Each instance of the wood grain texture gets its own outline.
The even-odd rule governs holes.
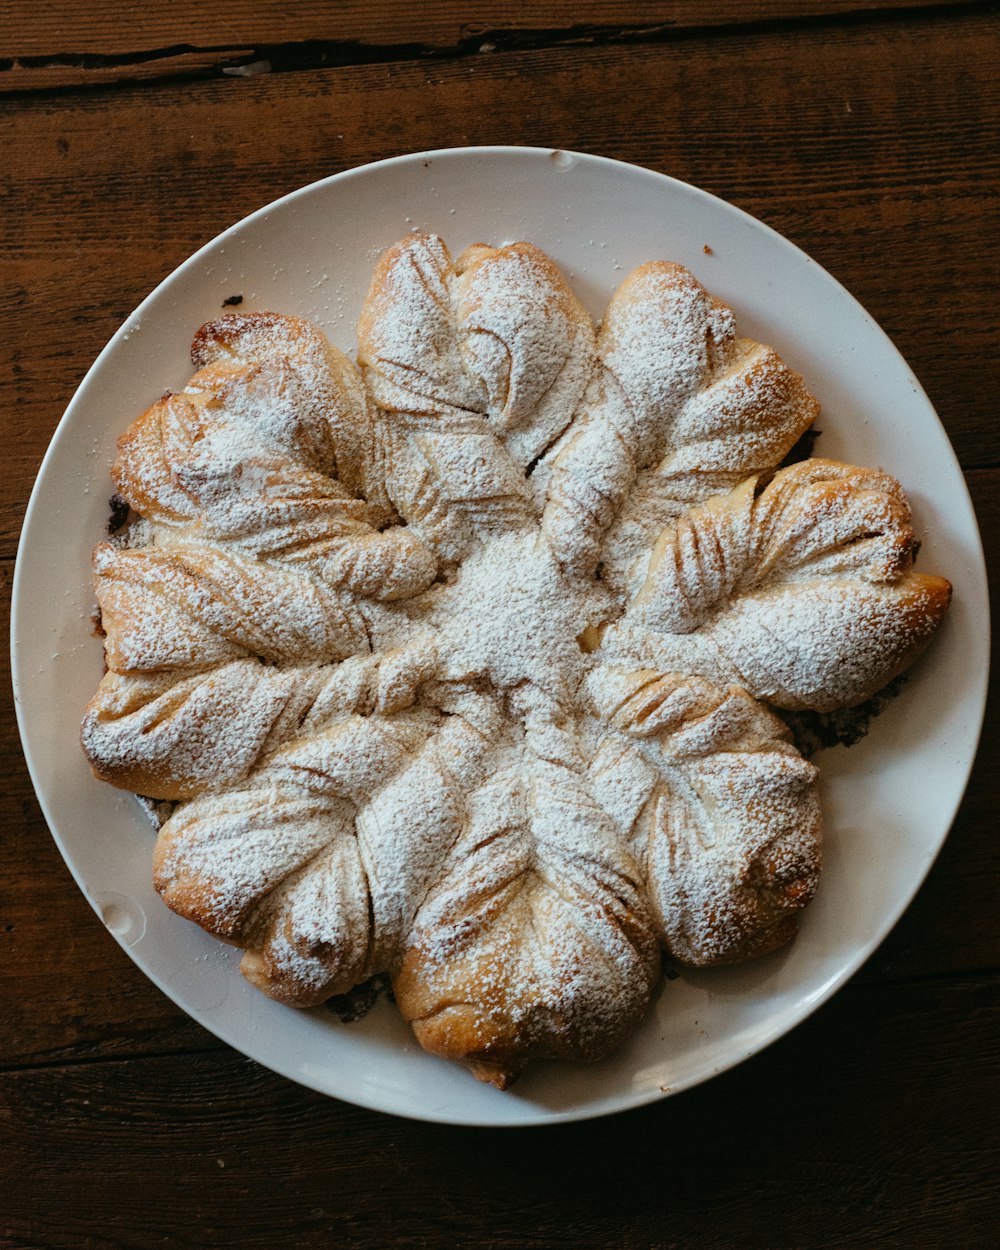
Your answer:
[[[908,1250],[953,1247],[992,1250],[1000,1214],[1000,1184],[992,1156],[998,1105],[995,1071],[1000,1055],[998,982],[919,983],[893,992],[882,987],[852,987],[765,1053],[707,1085],[644,1109],[602,1121],[536,1130],[471,1130],[394,1120],[335,1102],[288,1084],[229,1051],[75,1066],[0,1075],[0,1114],[5,1150],[22,1165],[0,1177],[0,1244],[10,1250],[121,1250],[137,1246],[234,1247],[251,1250],[460,1246],[472,1250],[605,1249],[731,1250],[735,1247]]]
[[[609,2],[553,0],[527,5],[510,0],[491,0],[472,9],[443,0],[417,6],[393,0],[327,0],[294,6],[277,0],[255,0],[206,5],[194,0],[154,0],[138,9],[131,0],[113,0],[94,7],[63,1],[7,0],[0,51],[0,92],[74,87],[155,79],[206,77],[249,69],[250,74],[333,65],[482,54],[528,46],[620,42],[669,37],[698,29],[810,21],[863,20],[870,15],[907,14],[923,9],[936,12],[981,7],[964,0],[765,0],[750,4],[737,0],[613,0]]]
[[[469,143],[520,143],[609,153],[691,181],[753,212],[803,247],[856,294],[892,336],[931,395],[966,468],[1000,463],[1000,428],[993,418],[993,397],[1000,389],[1000,362],[995,347],[996,270],[984,261],[1000,240],[1000,20],[990,14],[910,26],[885,25],[692,39],[678,45],[507,54],[433,66],[411,63],[87,94],[68,109],[60,99],[28,102],[0,117],[0,143],[12,156],[10,176],[0,190],[0,304],[8,313],[0,396],[11,466],[0,485],[0,556],[13,555],[28,483],[76,384],[109,336],[146,293],[203,242],[248,212],[313,179],[401,151]]]

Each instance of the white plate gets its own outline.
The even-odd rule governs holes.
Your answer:
[[[43,811],[66,861],[90,903],[142,970],[194,1019],[249,1057],[314,1089],[370,1108],[450,1123],[512,1125],[586,1118],[632,1107],[693,1085],[751,1055],[798,1023],[851,975],[884,937],[913,896],[943,842],[966,783],[983,715],[988,661],[988,609],[982,551],[970,501],[954,454],[926,396],[886,336],[850,295],[801,251],[751,217],[697,189],[652,172],[593,156],[515,148],[471,148],[411,155],[346,172],[293,193],[239,223],[196,253],[148,297],[106,347],[75,395],[48,449],[28,510],[17,561],[12,618],[13,679],[24,749]],[[479,1085],[459,1068],[423,1054],[388,1002],[354,1025],[341,1025],[323,1010],[302,1013],[273,1003],[247,985],[237,973],[237,953],[166,910],[150,885],[151,830],[133,797],[94,781],[78,744],[78,722],[102,671],[101,647],[91,633],[90,551],[105,529],[115,438],[155,397],[187,381],[192,333],[232,295],[243,294],[243,309],[270,308],[315,318],[341,348],[353,350],[353,327],[378,251],[413,228],[439,232],[455,253],[473,241],[531,240],[553,256],[595,316],[628,270],[650,258],[679,260],[736,309],[741,330],[773,345],[805,378],[822,403],[822,454],[888,468],[904,482],[923,543],[919,567],[948,574],[957,589],[948,622],[927,658],[863,744],[820,757],[828,852],[821,890],[791,948],[746,968],[692,974],[664,986],[640,1031],[624,1048],[598,1066],[540,1063],[509,1093]]]

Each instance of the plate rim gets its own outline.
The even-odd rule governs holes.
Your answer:
[[[884,329],[850,290],[799,246],[765,222],[719,196],[670,175],[625,160],[570,149],[512,145],[461,145],[398,154],[314,180],[257,208],[205,242],[156,284],[113,334],[82,377],[53,432],[36,475],[22,521],[12,581],[10,620],[11,685],[21,746],[34,791],[47,826],[63,860],[87,902],[101,920],[98,901],[86,887],[54,818],[31,756],[25,683],[17,655],[30,539],[49,464],[96,372],[163,288],[200,263],[205,254],[258,219],[325,186],[345,182],[383,168],[445,158],[525,158],[549,161],[557,156],[639,174],[654,183],[723,208],[766,233],[774,243],[820,273],[866,324],[904,370],[916,399],[938,425],[971,521],[969,570],[983,590],[987,585],[986,563],[978,521],[962,468],[941,420],[918,378]],[[493,1128],[521,1128],[596,1119],[645,1106],[697,1086],[741,1064],[791,1032],[836,994],[886,940],[921,888],[948,837],[965,794],[981,743],[989,680],[989,646],[977,689],[966,691],[976,724],[968,757],[956,773],[955,798],[933,852],[914,875],[912,883],[881,916],[877,935],[857,949],[804,1007],[795,1012],[793,1022],[772,1025],[719,1064],[677,1082],[667,1090],[652,1087],[622,1092],[614,1105],[594,1107],[584,1104],[553,1112],[535,1103],[525,1104],[524,1113],[500,1121],[393,1105],[390,1098],[373,1094],[335,1094],[306,1072],[283,1070],[256,1054],[252,1039],[232,1040],[223,1024],[197,1017],[176,996],[167,979],[147,969],[125,939],[102,924],[144,975],[182,1011],[225,1044],[271,1071],[323,1095],[361,1107],[422,1122]],[[986,640],[990,635],[989,600],[984,598]]]

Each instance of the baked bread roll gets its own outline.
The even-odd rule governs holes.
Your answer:
[[[769,707],[831,709],[863,701],[912,661],[942,622],[951,587],[911,568],[915,538],[903,490],[888,474],[817,459],[778,468],[817,412],[817,403],[772,349],[737,336],[733,314],[676,264],[646,264],[624,281],[598,331],[550,259],[532,245],[473,246],[454,261],[440,238],[413,235],[383,253],[360,318],[357,367],[304,321],[271,313],[227,315],[197,332],[190,384],[154,404],[123,435],[113,475],[133,520],[93,558],[108,670],[83,719],[83,743],[98,778],[177,805],[160,830],[153,864],[156,887],[176,913],[245,948],[242,972],[269,996],[308,1007],[385,972],[421,1045],[503,1088],[535,1057],[599,1059],[638,1026],[660,976],[661,956],[697,967],[757,957],[789,941],[819,879],[821,832],[815,766],[803,760]]]

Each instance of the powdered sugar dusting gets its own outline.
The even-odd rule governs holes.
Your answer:
[[[692,505],[735,485],[751,473],[776,467],[815,417],[818,407],[798,376],[786,368],[773,350],[736,336],[732,310],[712,299],[691,274],[677,266],[662,262],[642,266],[624,282],[609,306],[598,339],[599,366],[578,419],[551,455],[545,529],[561,560],[579,571],[591,571],[601,562],[603,576],[616,586],[622,583],[631,565],[650,546],[663,527]]]
[[[531,245],[472,246],[454,262],[440,238],[415,234],[383,254],[359,324],[359,372],[307,323],[273,314],[227,316],[198,332],[191,384],[153,406],[122,436],[116,479],[134,522],[94,554],[109,670],[84,719],[83,741],[99,776],[177,806],[162,827],[156,851],[156,885],[174,910],[245,946],[244,975],[278,1000],[309,1006],[386,971],[421,1043],[502,1086],[537,1054],[597,1058],[640,1020],[659,973],[659,950],[694,965],[751,957],[787,940],[817,881],[820,833],[814,774],[759,697],[789,707],[839,706],[893,675],[934,631],[947,602],[946,583],[912,574],[910,518],[899,486],[883,474],[817,461],[774,472],[817,409],[798,377],[770,349],[737,337],[732,313],[676,265],[644,265],[615,296],[599,335],[551,261]]]

